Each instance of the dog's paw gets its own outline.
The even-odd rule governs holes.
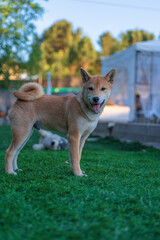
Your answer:
[[[17,175],[18,174],[14,171],[10,172],[7,172],[7,174]]]
[[[86,171],[82,171],[83,176],[87,177],[88,175],[84,172]]]
[[[83,177],[87,177],[87,176],[84,171],[79,172],[81,173],[75,172],[74,171],[74,175],[77,176]]]

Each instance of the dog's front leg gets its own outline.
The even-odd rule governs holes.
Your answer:
[[[86,139],[88,138],[88,134],[83,136],[82,136],[80,140],[79,149],[79,153],[81,159],[81,157],[82,152]]]
[[[74,174],[74,175],[79,176],[83,176],[84,174],[82,172],[80,168],[80,161],[79,148],[80,140],[79,133],[78,131],[76,132],[70,132],[68,135],[69,150],[71,165],[72,170]]]

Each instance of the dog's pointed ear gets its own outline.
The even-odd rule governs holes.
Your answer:
[[[105,77],[109,83],[110,82],[112,85],[114,83],[114,79],[116,74],[116,69],[113,69],[111,70],[107,73]]]
[[[83,83],[87,82],[91,77],[91,75],[81,67],[80,70]]]

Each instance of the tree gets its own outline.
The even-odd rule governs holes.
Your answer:
[[[65,20],[61,20],[52,25],[50,28],[45,31],[43,36],[42,38],[42,42],[41,46],[42,56],[43,68],[44,72],[49,71],[51,71],[53,77],[60,78],[64,76],[69,74],[69,71],[67,67],[68,65],[68,56],[70,47],[73,43],[74,41],[77,37],[79,33],[78,31],[74,33],[72,28],[72,24],[68,22]]]
[[[27,63],[26,62],[26,67],[29,75],[35,75],[39,73],[40,69],[40,62],[42,58],[42,53],[40,48],[41,42],[41,41],[38,36],[39,35],[35,34],[33,42],[31,46],[32,50],[29,55],[29,59]]]
[[[9,0],[2,0],[0,4],[0,13],[1,11],[0,18],[0,67],[1,75],[7,83],[10,75],[10,69],[16,72],[16,66],[20,66],[22,62],[22,58],[20,55],[21,52],[29,47],[31,43],[31,37],[33,36],[35,28],[34,22],[40,15],[43,11],[40,5],[33,0],[19,0],[15,1]],[[5,66],[6,71],[3,71],[5,65]]]
[[[43,36],[43,48],[46,60],[48,64],[52,64],[53,63],[55,59],[53,58],[55,57],[54,54],[60,51],[63,51],[64,57],[69,51],[69,47],[72,45],[74,36],[71,23],[67,22],[66,20],[62,20],[57,22],[48,29],[45,32]]]
[[[42,59],[45,70],[52,72],[52,76],[55,77],[60,78],[64,76],[73,76],[79,74],[79,67],[85,65],[85,68],[92,68],[93,63],[96,57],[96,53],[90,40],[88,37],[81,37],[82,33],[80,29],[73,31],[72,24],[64,20],[62,20],[57,22],[48,29],[45,32],[43,36],[43,41],[41,46],[42,54]]]
[[[70,71],[70,75],[71,77],[74,76],[76,71],[77,71],[78,61],[78,44],[73,44],[70,48],[68,56],[68,64]]]
[[[71,46],[70,47],[68,55],[68,65],[70,73],[70,76],[72,76],[76,75],[77,69],[79,65],[78,64],[78,56],[79,54],[78,45],[81,39],[82,32],[81,29],[77,29],[77,30],[74,36],[74,40]]]
[[[105,33],[104,33],[101,35],[98,43],[99,43],[102,49],[102,55],[106,56],[107,57],[113,53],[117,51],[118,51],[119,47],[119,45],[118,40],[114,38],[111,34],[112,33],[107,32]]]
[[[79,68],[80,66],[87,70],[91,71],[91,72],[93,71],[92,67],[96,58],[96,53],[90,39],[89,38],[85,36],[86,37],[84,37],[79,41],[78,46],[78,56]]]
[[[126,48],[138,42],[150,40],[153,40],[154,39],[154,35],[151,33],[149,33],[143,30],[130,30],[125,33],[122,33],[120,36],[121,39],[120,44],[120,48],[121,50]]]
[[[106,57],[116,52],[124,49],[136,43],[137,42],[145,41],[154,39],[154,35],[143,30],[130,30],[125,33],[121,33],[119,39],[119,40],[115,38],[108,32],[104,33],[100,36],[99,43],[102,49],[102,55],[106,56]]]
[[[94,63],[96,60],[96,53],[90,39],[89,38],[85,36],[86,37],[81,38],[77,44],[74,43],[70,48],[68,59],[68,62],[70,70],[70,74],[71,76],[75,75],[75,73],[79,74],[79,69],[80,67],[84,67],[85,69],[91,71],[93,74],[94,70],[94,66],[93,68]]]

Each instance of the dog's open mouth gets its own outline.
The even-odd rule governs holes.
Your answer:
[[[95,112],[99,111],[103,104],[104,104],[105,100],[102,100],[104,101],[100,104],[91,104],[93,109]]]

